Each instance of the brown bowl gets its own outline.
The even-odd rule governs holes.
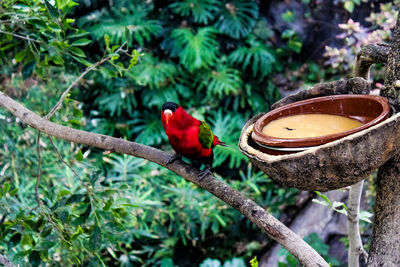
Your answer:
[[[334,95],[332,96],[318,97],[288,104],[267,113],[257,120],[254,126],[254,130],[251,137],[257,143],[262,146],[291,148],[300,147],[309,147],[321,145],[341,138],[368,128],[383,121],[389,117],[390,113],[390,107],[386,98],[378,96],[368,95]],[[285,116],[304,114],[317,114],[315,113],[337,115],[343,116],[360,121],[363,125],[340,133],[322,136],[305,138],[279,138],[266,135],[262,133],[263,127],[272,121]]]

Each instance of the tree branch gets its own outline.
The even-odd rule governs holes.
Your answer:
[[[17,267],[9,260],[8,259],[8,258],[0,254],[0,264],[4,265],[6,267]]]
[[[38,130],[52,136],[72,142],[83,144],[115,152],[122,153],[146,159],[167,168],[189,181],[201,187],[214,195],[237,210],[245,216],[271,237],[283,246],[291,253],[305,266],[329,266],[323,258],[303,240],[283,224],[264,209],[253,201],[223,182],[217,179],[212,175],[208,175],[200,181],[198,180],[199,170],[190,165],[179,160],[167,165],[166,164],[171,155],[155,148],[113,137],[88,132],[59,125],[42,118],[9,97],[0,92],[0,105],[7,110],[19,118],[25,123]]]
[[[369,255],[364,251],[360,234],[359,225],[359,210],[362,191],[364,180],[362,180],[356,184],[351,186],[350,188],[347,208],[348,206],[347,221],[347,230],[349,242],[348,259],[348,266],[353,267],[359,267],[359,256],[361,255],[366,256],[366,261]]]
[[[43,43],[37,40],[33,39],[32,39],[28,37],[21,35],[10,32],[5,32],[7,31],[0,30],[0,34],[1,33],[14,36],[15,37],[26,40],[32,42],[41,44],[39,43]]]

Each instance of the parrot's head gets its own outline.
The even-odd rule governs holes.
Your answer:
[[[163,104],[161,112],[161,117],[162,121],[168,124],[169,122],[174,116],[178,111],[179,114],[179,109],[183,109],[180,106],[175,103],[171,102],[167,102]]]

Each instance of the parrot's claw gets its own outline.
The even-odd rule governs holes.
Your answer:
[[[182,156],[177,153],[173,153],[175,154],[171,156],[168,160],[166,164],[167,165],[173,162],[178,159],[180,159],[181,161],[182,157]]]
[[[200,182],[205,176],[206,176],[210,174],[211,175],[212,175],[211,168],[211,166],[207,165],[206,166],[204,170],[200,172],[198,176]]]

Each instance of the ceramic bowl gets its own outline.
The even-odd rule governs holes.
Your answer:
[[[254,126],[254,130],[251,137],[258,145],[262,146],[266,153],[276,150],[278,154],[293,153],[300,150],[325,144],[363,130],[368,128],[381,122],[388,118],[390,114],[390,107],[387,99],[383,97],[370,95],[334,95],[332,96],[318,97],[288,104],[265,114],[257,120]],[[281,138],[269,136],[262,133],[263,127],[272,121],[285,116],[304,114],[317,114],[323,114],[338,115],[343,116],[360,121],[363,125],[344,132],[322,136],[305,138]]]

